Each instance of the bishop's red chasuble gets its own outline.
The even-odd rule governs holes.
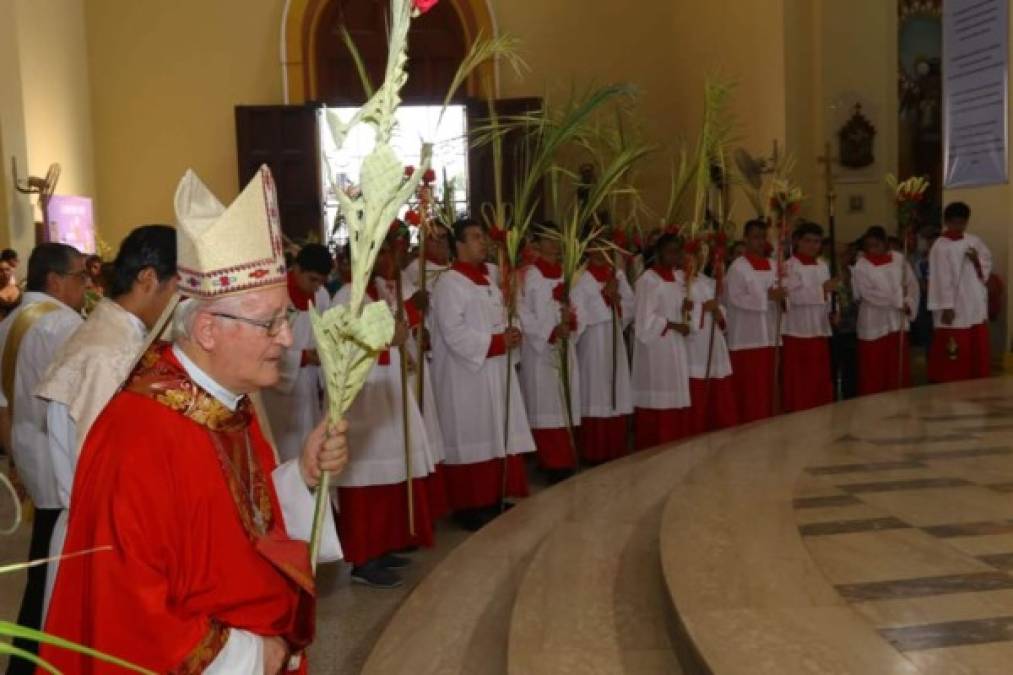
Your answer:
[[[263,636],[282,636],[295,651],[310,644],[314,630],[314,599],[307,544],[289,539],[271,477],[276,462],[246,398],[233,413],[190,380],[168,346],[158,345],[148,352],[126,389],[114,397],[88,433],[77,469],[65,553],[109,545],[112,549],[62,562],[45,630],[161,673],[199,673],[216,657],[233,627]],[[77,674],[126,672],[68,651],[44,646],[41,655],[63,672]]]

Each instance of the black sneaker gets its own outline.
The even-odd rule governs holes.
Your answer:
[[[411,565],[413,561],[409,558],[393,554],[388,554],[377,559],[377,563],[381,566],[388,569],[398,569],[405,568]]]
[[[575,469],[567,468],[563,468],[561,469],[546,469],[544,472],[549,485],[554,485],[572,477],[576,473]]]
[[[387,589],[399,587],[403,582],[400,576],[395,572],[380,565],[378,560],[373,560],[363,565],[353,567],[351,574],[351,579],[353,583],[357,583],[376,588],[380,588]]]
[[[477,531],[488,522],[481,509],[466,509],[457,511],[453,515],[454,521],[463,529],[470,532]]]

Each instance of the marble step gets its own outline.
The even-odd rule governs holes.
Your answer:
[[[633,673],[645,675],[681,673],[668,636],[669,607],[660,565],[658,538],[662,499],[649,505],[638,522],[609,522],[593,517],[562,522],[540,545],[522,579],[512,615],[508,661],[510,675],[550,675],[570,673]]]
[[[539,545],[565,514],[566,504],[553,499],[548,490],[521,503],[464,541],[417,586],[390,620],[370,654],[362,671],[363,675],[428,674],[507,675],[507,640],[516,591],[524,572]]]

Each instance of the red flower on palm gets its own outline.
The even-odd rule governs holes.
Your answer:
[[[438,3],[438,0],[412,0],[413,7],[418,10],[421,15],[427,12]]]

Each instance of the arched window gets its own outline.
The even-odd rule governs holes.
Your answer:
[[[352,38],[374,85],[382,81],[387,55],[387,27],[389,23],[389,0],[330,0],[315,27],[315,85],[314,98],[328,105],[360,105],[365,99],[355,63],[341,36],[341,26],[345,27]],[[433,103],[442,100],[449,87],[458,66],[467,52],[466,37],[457,13],[449,2],[438,4],[427,13],[413,21],[409,36],[408,82],[401,93],[406,103]]]

